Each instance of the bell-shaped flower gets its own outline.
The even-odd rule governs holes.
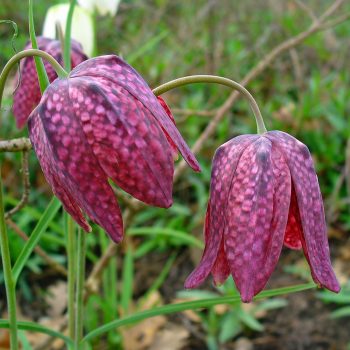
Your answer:
[[[22,128],[26,123],[30,114],[38,104],[41,98],[41,94],[35,65],[33,57],[26,57],[21,62],[20,70],[21,74],[16,76],[19,81],[19,85],[15,91],[14,98],[13,112],[16,119],[16,124],[18,128]],[[56,59],[59,63],[63,64],[61,45],[60,41],[51,39],[44,37],[37,37],[38,48],[48,53]],[[73,67],[74,67],[88,58],[87,57],[82,50],[81,45],[72,39],[71,50],[71,62]],[[48,77],[51,82],[57,78],[57,74],[50,64],[44,61],[45,68],[47,72]],[[24,49],[28,49],[32,47],[29,42]]]
[[[132,67],[116,56],[102,56],[85,61],[71,71],[66,79],[56,79],[46,90],[38,107],[34,110],[29,119],[29,135],[47,180],[67,211],[87,232],[91,229],[82,214],[82,210],[96,223],[102,227],[116,243],[121,241],[123,233],[122,218],[115,195],[108,179],[112,179],[117,185],[136,198],[148,204],[166,208],[172,205],[172,187],[174,166],[172,148],[168,138],[174,143],[187,162],[194,170],[199,171],[200,167],[175,125],[144,80]]]
[[[315,172],[312,158],[307,147],[292,136],[280,131],[274,131],[259,135],[249,135],[239,136],[222,145],[216,152],[213,163],[210,193],[205,224],[205,248],[201,262],[184,283],[186,288],[194,288],[203,282],[211,272],[216,285],[223,283],[231,273],[244,302],[248,302],[264,288],[278,261],[283,245],[293,249],[302,249],[310,266],[313,279],[320,286],[338,293],[340,288],[331,265],[323,204],[317,177]]]
[[[74,9],[71,27],[71,37],[81,43],[84,51],[88,56],[92,56],[95,52],[96,36],[94,14],[88,10],[79,6],[75,6]],[[70,6],[69,2],[65,3],[62,3],[51,6],[47,11],[44,22],[42,35],[53,39],[56,37],[57,25],[62,29],[63,35],[65,35],[66,22]]]
[[[88,9],[89,11],[93,12],[97,11],[98,13],[99,14],[103,16],[108,14],[112,16],[115,16],[117,12],[119,6],[120,0],[78,0],[78,4],[84,8]]]

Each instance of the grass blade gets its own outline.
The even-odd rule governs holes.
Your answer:
[[[50,222],[54,217],[58,210],[60,209],[61,205],[60,201],[55,197],[53,197],[45,211],[37,224],[17,259],[17,260],[12,270],[14,281],[16,282],[27,261],[35,247],[38,242],[48,226]]]

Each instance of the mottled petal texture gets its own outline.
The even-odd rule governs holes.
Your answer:
[[[142,77],[129,65],[120,58],[116,56],[108,55],[90,59],[81,64],[72,71],[70,77],[82,77],[87,76],[91,77],[104,78],[108,80],[113,84],[118,85],[127,91],[136,99],[140,101],[147,110],[151,113],[162,129],[164,129],[176,146],[188,164],[196,171],[200,171],[200,166],[176,127],[152,91]]]
[[[125,63],[120,67],[114,64],[118,59],[114,56],[107,56],[97,59],[85,61],[72,71],[68,78],[55,80],[46,90],[38,106],[29,117],[29,134],[45,175],[54,192],[63,203],[64,207],[85,230],[91,230],[82,213],[86,213],[94,222],[103,227],[115,242],[120,242],[123,236],[123,226],[121,213],[112,188],[108,181],[112,179],[116,184],[136,198],[151,205],[167,208],[172,205],[172,191],[174,167],[173,156],[173,146],[180,147],[194,167],[197,162],[177,130],[169,109],[155,97],[151,90],[135,71]],[[159,114],[164,115],[167,121],[172,127],[167,129],[158,120]],[[170,136],[169,129],[175,136],[177,143]],[[105,69],[110,68],[110,79]]]
[[[98,162],[108,176],[124,190],[145,203],[161,207],[170,207],[172,202],[173,161],[171,151],[165,135],[157,124],[152,121],[153,117],[147,109],[143,108],[141,103],[120,86],[111,86],[101,78],[97,84],[92,78],[71,78],[69,89],[75,115],[79,117],[84,132]]]
[[[259,138],[257,135],[243,135],[235,138],[220,147],[216,152],[213,161],[210,192],[211,192],[208,208],[210,207],[210,215],[208,216],[209,222],[206,226],[206,244],[203,256],[199,265],[186,280],[185,285],[186,288],[194,288],[203,282],[210,273],[213,266],[217,258],[223,236],[225,222],[227,213],[228,197],[234,175],[242,153],[247,146]]]
[[[331,265],[329,249],[327,237],[327,229],[322,198],[311,155],[307,147],[295,138],[285,133],[278,131],[268,132],[268,137],[279,147],[285,158],[290,170],[298,204],[303,233],[302,242],[305,255],[308,257],[309,262],[315,282],[321,286],[333,291],[338,292],[340,288]]]
[[[200,263],[184,283],[186,288],[196,288],[211,272],[215,284],[222,284],[231,273],[243,302],[249,302],[264,288],[277,264],[283,245],[295,249],[302,248],[311,268],[311,273],[315,282],[335,292],[339,292],[339,285],[334,274],[330,261],[322,199],[311,156],[306,146],[289,135],[276,131],[258,135],[249,135],[236,137],[219,148],[214,157],[212,171],[211,186],[204,231],[205,237],[205,249]]]
[[[17,75],[16,82],[20,78],[19,85],[14,94],[14,99],[13,112],[16,119],[16,124],[18,128],[22,128],[26,123],[29,116],[32,111],[38,104],[41,98],[41,94],[35,66],[34,58],[30,57],[21,60],[20,70],[22,75]],[[50,54],[62,65],[63,61],[61,49],[61,44],[58,40],[54,40],[39,36],[37,38],[38,48]],[[74,40],[72,40],[71,63],[73,68],[88,58],[83,52],[81,45]],[[44,64],[50,83],[58,77],[56,73],[49,63],[44,60]],[[29,42],[24,49],[29,49],[33,46]]]
[[[40,104],[34,111],[29,120],[29,130],[30,138],[35,149],[40,151],[41,135],[45,135],[50,153],[39,156],[44,173],[58,198],[68,207],[67,199],[61,196],[61,188],[54,185],[62,186],[65,192],[71,195],[71,201],[75,208],[80,207],[94,222],[103,227],[113,240],[117,243],[121,241],[123,234],[123,228],[120,210],[113,191],[108,182],[108,177],[100,166],[96,157],[92,156],[92,151],[78,119],[74,115],[68,89],[68,80],[57,79],[45,92]],[[50,175],[47,168],[56,168],[59,176],[60,182],[56,184],[49,181]],[[77,217],[76,212],[72,214],[77,223],[81,223],[81,217]],[[37,125],[42,125],[42,129],[38,136]],[[63,83],[67,88],[62,88]]]

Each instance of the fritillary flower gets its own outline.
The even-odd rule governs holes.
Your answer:
[[[164,102],[160,103],[141,76],[130,66],[117,56],[109,55],[86,60],[71,71],[67,78],[55,80],[46,90],[38,106],[32,113],[28,122],[30,138],[35,150],[46,178],[55,194],[62,202],[64,207],[86,231],[90,231],[90,227],[83,215],[82,211],[105,230],[115,242],[120,242],[123,235],[123,226],[121,214],[115,195],[108,179],[112,179],[117,185],[136,198],[150,205],[167,208],[172,205],[172,190],[174,166],[173,155],[175,146],[194,170],[200,171],[199,164],[183,139],[167,111]]]
[[[22,128],[26,123],[31,112],[38,104],[41,98],[41,94],[37,76],[36,69],[33,57],[27,57],[21,61],[21,74],[18,88],[16,90],[14,96],[14,101],[13,112],[16,119],[17,128]],[[56,59],[61,64],[63,64],[63,60],[60,41],[42,37],[37,37],[38,48],[48,53]],[[76,66],[80,63],[87,59],[87,57],[82,50],[81,45],[76,41],[72,39],[71,48],[71,59],[72,67]],[[56,79],[57,75],[55,71],[48,62],[44,62],[45,68],[47,72],[50,82]],[[24,49],[29,49],[33,46],[29,42]],[[17,75],[16,82],[20,76]]]
[[[292,136],[280,131],[273,131],[258,135],[249,135],[239,136],[227,142],[218,149],[214,157],[211,182],[211,192],[207,210],[205,226],[205,248],[201,262],[185,282],[185,288],[194,288],[203,282],[211,272],[216,284],[223,283],[231,273],[244,302],[248,302],[264,288],[278,261],[283,245],[293,249],[302,249],[310,266],[313,279],[320,286],[338,293],[340,288],[331,265],[323,203],[311,155],[307,147]]]

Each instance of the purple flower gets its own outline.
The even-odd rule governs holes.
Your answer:
[[[174,123],[146,83],[136,71],[117,56],[102,56],[83,62],[74,69],[66,79],[56,79],[46,90],[38,106],[31,114],[28,122],[30,138],[38,157],[45,176],[55,194],[62,202],[64,207],[85,230],[89,232],[90,228],[82,214],[82,210],[96,223],[105,229],[115,242],[120,242],[123,235],[123,227],[121,213],[112,188],[108,182],[109,177],[124,190],[136,198],[151,205],[168,208],[172,203],[172,188],[174,165],[171,145],[168,140],[172,141],[188,163],[196,171],[200,170],[199,164],[181,136]]]
[[[211,187],[204,232],[206,245],[201,262],[184,283],[186,288],[194,288],[203,282],[211,272],[216,284],[223,283],[231,274],[241,295],[242,301],[248,302],[264,288],[278,261],[283,244],[293,249],[302,249],[310,266],[313,279],[318,285],[335,292],[341,290],[331,266],[323,204],[317,177],[309,150],[306,146],[288,134],[278,131],[274,131],[259,135],[243,135],[230,140],[219,148],[214,157],[212,172]]]
[[[27,57],[21,61],[21,79],[14,95],[14,101],[13,112],[16,119],[17,128],[22,128],[26,123],[29,116],[32,111],[39,103],[41,96],[34,60],[32,57]],[[37,37],[38,48],[50,54],[61,64],[63,64],[63,60],[60,41],[42,37]],[[73,68],[80,63],[87,59],[87,56],[83,53],[81,45],[74,40],[72,40],[71,49],[71,63]],[[45,68],[47,72],[50,83],[58,77],[56,73],[49,63],[44,61]],[[29,49],[33,46],[29,42],[24,49]],[[16,82],[20,76],[17,75]]]

